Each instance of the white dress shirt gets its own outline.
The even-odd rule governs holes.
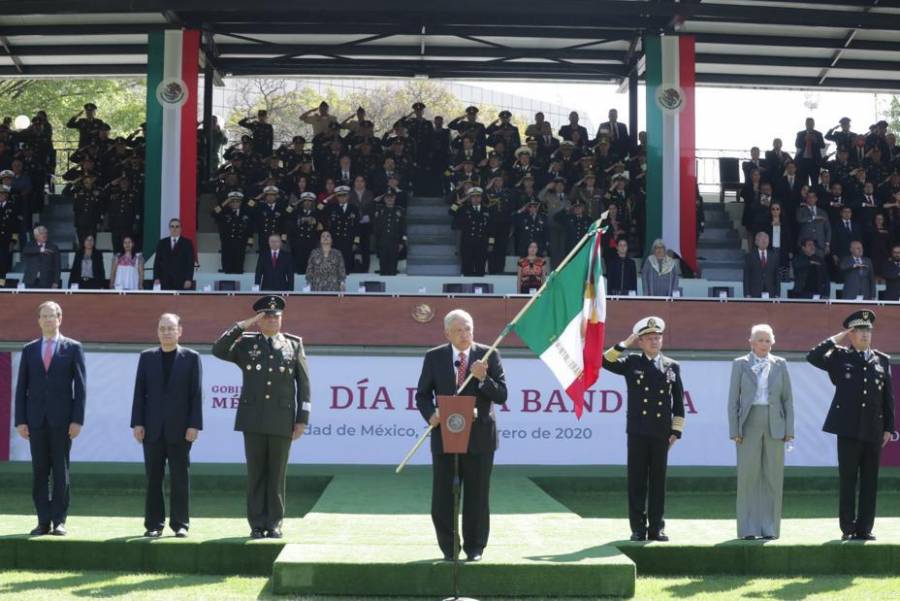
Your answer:
[[[771,367],[771,364],[768,358],[760,358],[754,353],[752,356],[751,368],[757,379],[757,388],[755,397],[751,405],[762,405],[769,406],[768,395],[768,379]]]

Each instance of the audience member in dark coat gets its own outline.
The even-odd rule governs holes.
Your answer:
[[[260,290],[267,291],[292,291],[294,279],[293,259],[290,253],[282,249],[282,243],[280,235],[276,233],[268,237],[269,251],[260,252],[256,268],[255,283],[260,286]]]
[[[758,232],[755,237],[755,248],[746,254],[744,270],[744,297],[762,298],[763,293],[768,293],[769,297],[776,298],[780,296],[780,281],[778,276],[779,260],[779,250],[769,249],[769,236],[764,232]]]
[[[830,282],[825,258],[818,254],[815,241],[811,239],[804,239],[801,245],[800,252],[795,257],[793,262],[794,272],[794,288],[789,293],[789,298],[812,298],[816,295],[823,299],[830,297]]]
[[[611,295],[628,295],[631,291],[637,292],[637,269],[636,262],[628,256],[628,243],[624,237],[618,240],[615,254],[608,256],[606,273],[607,283],[607,293]]]
[[[93,235],[87,235],[82,243],[83,248],[75,253],[72,263],[69,279],[70,289],[76,283],[80,289],[102,289],[107,287],[105,272],[105,266],[102,252],[96,249]],[[84,266],[86,257],[90,264],[89,273]]]
[[[177,218],[169,221],[170,236],[160,239],[155,250],[154,267],[154,285],[159,284],[162,290],[191,290],[194,271],[194,263],[195,255],[193,242],[181,235],[181,222]]]

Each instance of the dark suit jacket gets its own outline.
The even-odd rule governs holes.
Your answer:
[[[95,249],[91,256],[91,260],[93,272],[93,281],[89,283],[96,288],[105,288],[105,267],[102,252]],[[74,256],[69,277],[69,287],[74,283],[78,283],[82,289],[85,287],[81,282],[82,276],[82,263],[84,256],[83,251],[77,251]]]
[[[867,257],[862,257],[862,263],[863,267],[854,267],[854,261],[852,257],[843,257],[840,264],[840,268],[844,275],[844,284],[842,292],[842,298],[846,300],[851,300],[860,295],[867,300],[874,300],[876,297],[876,289],[874,269],[871,260]]]
[[[886,263],[884,272],[884,276],[886,284],[883,300],[891,300],[895,301],[900,300],[900,264],[891,260]]]
[[[59,248],[53,243],[45,243],[45,252],[41,253],[38,244],[32,241],[27,244],[23,250],[24,268],[23,280],[27,288],[51,288],[53,284],[60,285],[60,255]]]
[[[831,247],[832,253],[843,259],[850,255],[850,244],[854,241],[863,241],[863,236],[862,230],[858,224],[851,220],[851,231],[848,231],[844,224],[843,220],[839,220],[832,228],[832,242]]]
[[[780,294],[780,285],[778,277],[778,267],[780,263],[779,251],[771,248],[766,251],[767,259],[765,270],[762,266],[758,249],[748,252],[745,258],[744,273],[744,297],[761,298],[763,292],[768,292],[771,298],[777,298]]]
[[[277,261],[273,267],[271,257],[271,250],[267,250],[259,254],[256,270],[255,283],[259,285],[261,290],[268,291],[293,291],[294,271],[293,260],[289,251],[279,250]]]
[[[84,424],[86,396],[86,379],[84,353],[80,342],[60,335],[49,369],[45,371],[41,354],[41,338],[30,342],[23,349],[20,361],[15,400],[15,426],[27,424],[30,429],[41,428],[45,422],[53,427],[67,426],[71,423]]]
[[[813,136],[811,147],[812,160],[818,165],[822,164],[825,160],[822,155],[821,151],[825,148],[826,144],[822,133],[814,129],[811,133]],[[796,151],[795,160],[798,162],[804,159],[805,145],[807,130],[804,129],[798,132],[796,137],[795,144]]]
[[[181,236],[175,246],[174,251],[171,247],[171,237],[162,238],[158,243],[155,251],[154,270],[154,279],[159,280],[163,290],[183,290],[185,281],[193,281],[194,271],[194,246],[190,239]]]
[[[143,351],[140,356],[136,375],[131,422],[131,427],[140,426],[145,427],[145,440],[152,443],[164,437],[167,442],[174,443],[184,441],[187,428],[202,429],[202,366],[199,353],[179,345],[176,350],[168,384],[164,383],[162,351],[159,347]]]
[[[483,453],[494,452],[498,446],[496,423],[493,407],[494,403],[505,404],[507,399],[505,376],[498,352],[493,352],[488,360],[488,376],[482,385],[473,377],[461,394],[465,396],[475,396],[478,416],[473,422],[468,449],[468,453]],[[426,353],[416,393],[416,404],[426,423],[436,411],[438,395],[456,395],[456,374],[452,346],[447,344],[431,349]],[[483,357],[489,347],[479,344],[473,344],[468,357],[469,365]],[[432,453],[443,453],[442,438],[438,427],[431,435],[431,445]]]

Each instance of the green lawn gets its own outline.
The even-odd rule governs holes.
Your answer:
[[[701,493],[669,492],[666,498],[666,519],[734,519],[736,498],[734,493]],[[545,488],[548,493],[576,514],[588,518],[621,518],[627,515],[627,496],[624,490],[616,493]],[[838,495],[836,491],[817,491],[806,493],[790,491],[784,494],[783,519],[837,518],[838,504]],[[879,518],[900,517],[900,492],[879,492],[877,502],[877,514]]]
[[[4,599],[38,599],[49,601],[60,599],[108,598],[201,600],[256,599],[286,598],[272,596],[269,579],[260,577],[205,576],[158,574],[127,574],[95,571],[81,572],[0,571],[0,596]],[[810,578],[753,578],[729,576],[697,578],[638,578],[635,600],[671,600],[688,598],[706,601],[730,601],[736,599],[816,600],[837,599],[843,601],[860,600],[871,601],[895,599],[900,588],[900,578],[869,578],[835,575]],[[292,598],[301,601],[350,601],[348,597],[301,596]],[[422,597],[368,597],[365,601],[421,601]],[[508,597],[495,601],[514,601]],[[494,601],[483,597],[480,601]]]

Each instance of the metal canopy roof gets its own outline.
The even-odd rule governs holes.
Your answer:
[[[437,4],[416,0],[303,0],[197,0],[178,2],[171,0],[0,0],[0,77],[144,76],[146,67],[146,32],[177,25],[204,29],[204,55],[221,75],[353,76],[544,79],[619,82],[640,66],[643,34],[695,34],[697,41],[697,77],[698,83],[747,86],[900,90],[900,0],[821,0],[817,2],[750,0],[615,0],[495,0],[489,3],[465,0]]]

